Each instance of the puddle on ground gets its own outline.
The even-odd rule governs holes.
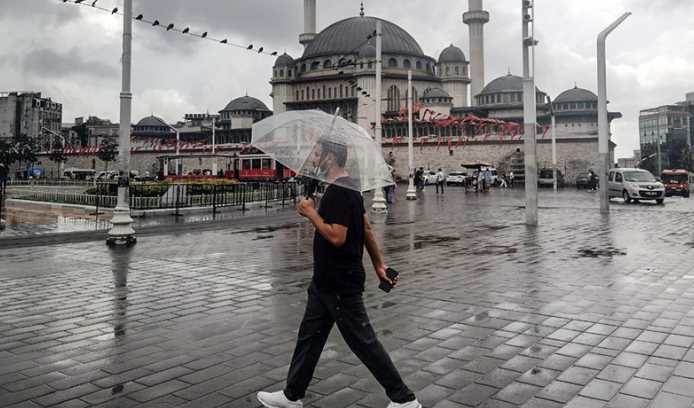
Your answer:
[[[300,224],[295,223],[283,224],[285,225],[274,226],[262,227],[244,230],[240,230],[230,231],[230,234],[235,235],[235,234],[254,233],[262,234],[263,233],[270,233],[275,232],[280,230],[291,229],[296,227]]]
[[[420,249],[426,246],[430,246],[431,245],[435,246],[440,245],[444,245],[450,242],[459,241],[460,237],[449,236],[427,235],[415,235],[414,249]]]
[[[578,250],[578,257],[598,258],[601,257],[606,258],[610,258],[616,256],[623,256],[627,255],[626,251],[611,247],[596,249],[598,248],[583,248]]]
[[[516,253],[519,251],[512,246],[492,245],[487,245],[482,248],[477,249],[473,252],[476,254],[485,255],[498,255]]]
[[[264,240],[274,238],[274,235],[259,235],[255,238],[251,240],[255,241],[260,240]]]

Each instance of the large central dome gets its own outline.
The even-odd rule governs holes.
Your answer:
[[[393,23],[379,18],[366,16],[358,16],[339,21],[329,26],[317,35],[304,51],[303,58],[345,54],[354,54],[358,52],[360,47],[367,41],[368,36],[375,31],[377,21],[382,21],[382,53],[426,57],[419,45],[405,30]],[[375,45],[375,40],[370,41]]]

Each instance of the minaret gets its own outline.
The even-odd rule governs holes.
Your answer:
[[[485,83],[484,56],[484,26],[489,20],[489,13],[483,9],[483,0],[468,0],[469,4],[469,11],[463,14],[463,22],[469,26],[469,32],[470,46],[469,50],[470,62],[471,95],[470,96],[471,105],[476,105],[475,96],[481,92]]]
[[[316,0],[304,0],[304,33],[299,35],[299,42],[306,47],[311,43],[316,35],[316,28],[317,24],[316,15]]]

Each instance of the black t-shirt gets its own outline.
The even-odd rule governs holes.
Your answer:
[[[314,262],[314,270],[313,281],[319,289],[342,294],[362,293],[364,289],[365,273],[362,261],[365,240],[364,229],[364,215],[365,211],[362,195],[356,191],[332,184],[326,190],[320,202],[318,212],[326,224],[337,224],[347,227],[347,234],[345,243],[339,247],[334,246],[316,231],[313,244]],[[344,183],[350,181],[343,178],[339,180]]]

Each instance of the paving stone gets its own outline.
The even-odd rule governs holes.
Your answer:
[[[686,396],[674,394],[667,392],[660,392],[653,401],[649,408],[687,408],[691,407],[694,403],[694,399],[690,396]]]
[[[623,387],[620,392],[629,395],[646,399],[652,399],[658,392],[663,385],[663,383],[655,381],[639,378],[634,378],[627,382]]]
[[[572,367],[567,370],[563,372],[559,375],[557,379],[561,381],[573,383],[573,384],[584,385],[588,384],[598,373],[598,370],[581,367]]]
[[[621,394],[617,394],[604,408],[645,408],[651,401],[648,399],[643,399],[629,395]]]
[[[634,374],[636,371],[636,369],[623,366],[615,365],[607,365],[596,377],[596,378],[608,381],[623,383],[627,382]]]
[[[535,395],[542,388],[537,386],[518,382],[511,383],[499,391],[494,397],[496,399],[511,403],[517,405],[523,404]]]
[[[684,377],[672,376],[667,380],[663,386],[662,390],[666,392],[678,394],[687,396],[694,397],[694,388],[692,385],[692,380]]]
[[[449,400],[463,404],[475,406],[480,404],[498,391],[498,389],[496,388],[479,384],[471,384],[448,397]]]
[[[582,389],[581,385],[555,380],[538,392],[537,397],[564,404],[573,398]]]
[[[622,384],[607,381],[596,379],[594,379],[583,388],[579,393],[580,395],[585,397],[604,400],[606,401],[611,399],[615,395],[622,385]]]

